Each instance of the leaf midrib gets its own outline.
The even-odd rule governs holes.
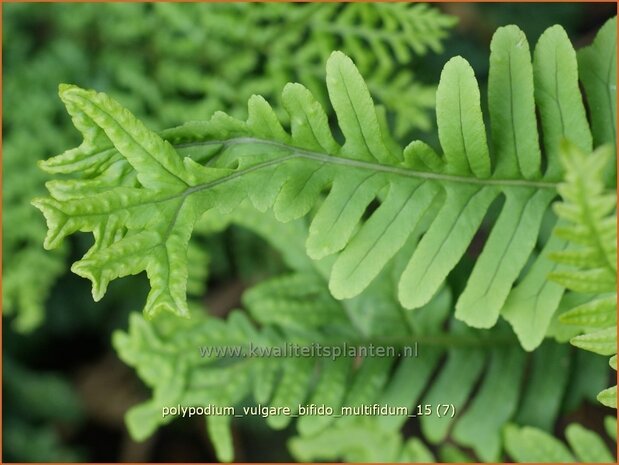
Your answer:
[[[176,150],[188,147],[218,145],[227,146],[247,144],[252,145],[259,144],[279,149],[289,150],[291,154],[286,156],[255,165],[245,170],[236,171],[231,175],[212,182],[189,188],[188,191],[202,190],[257,169],[293,159],[306,159],[332,165],[338,165],[367,170],[373,172],[380,172],[396,176],[415,178],[421,180],[433,180],[448,183],[457,183],[473,185],[503,187],[501,188],[514,187],[556,190],[559,183],[546,181],[536,181],[519,179],[475,178],[450,174],[419,171],[399,166],[392,166],[379,163],[351,159],[318,152],[279,142],[252,137],[238,137],[225,140],[213,140],[194,142],[175,145]]]
[[[484,179],[438,173],[423,172],[401,167],[356,160],[313,151],[279,142],[250,137],[239,137],[226,140],[213,140],[185,143],[172,146],[176,149],[189,147],[218,145],[227,146],[241,144],[261,144],[280,149],[289,149],[291,154],[266,161],[231,173],[215,180],[189,187],[179,192],[157,199],[145,199],[127,208],[133,208],[140,205],[165,202],[190,195],[228,182],[258,170],[287,162],[294,159],[305,159],[327,164],[345,166],[367,170],[373,173],[384,173],[393,175],[418,179],[424,181],[432,180],[447,183],[451,182],[464,184],[505,188],[511,187],[556,190],[559,183],[543,181],[538,181],[503,179]],[[94,216],[103,214],[99,212],[81,214],[84,216]]]

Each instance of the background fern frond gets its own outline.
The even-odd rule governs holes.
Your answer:
[[[587,429],[576,423],[572,423],[566,429],[565,433],[571,451],[559,440],[547,433],[532,427],[519,427],[511,425],[505,428],[505,438],[507,451],[512,458],[519,462],[562,463],[578,462],[583,463],[614,463],[615,460],[607,447],[603,438],[594,432]],[[613,424],[617,421],[607,417]]]
[[[57,373],[44,372],[31,370],[5,354],[3,360],[4,370],[10,370],[11,376],[4,379],[3,386],[4,400],[12,406],[5,412],[3,422],[6,429],[6,441],[4,445],[4,453],[10,456],[19,456],[35,462],[50,460],[73,462],[85,459],[82,454],[63,444],[61,429],[69,429],[81,423],[85,413],[77,398],[76,392],[69,382]],[[51,403],[46,401],[50,395],[56,400]]]
[[[3,172],[20,174],[5,177],[2,190],[3,222],[3,281],[2,298],[4,315],[15,315],[14,328],[22,332],[28,332],[40,325],[44,318],[44,305],[53,285],[66,268],[67,250],[64,246],[46,255],[40,245],[46,228],[28,204],[33,195],[41,195],[45,192],[44,183],[49,177],[36,167],[35,161],[63,150],[68,140],[74,140],[69,128],[59,129],[54,123],[59,109],[50,101],[46,88],[39,85],[42,75],[52,80],[62,79],[63,75],[60,69],[77,74],[85,64],[80,60],[72,57],[71,51],[54,48],[46,54],[15,66],[14,73],[4,78],[3,119]],[[35,114],[30,111],[31,106],[39,109]],[[10,66],[12,57],[10,53],[6,59]],[[36,130],[37,137],[31,137]]]
[[[564,225],[556,230],[556,234],[561,236],[570,243],[570,247],[564,251],[552,253],[551,258],[559,263],[570,265],[570,269],[552,273],[549,278],[578,293],[593,294],[593,298],[561,314],[558,321],[574,327],[575,336],[570,340],[574,346],[603,355],[614,355],[610,364],[616,371],[616,326],[617,322],[616,265],[617,230],[616,221],[616,194],[605,191],[603,179],[612,154],[610,146],[603,146],[588,156],[570,143],[564,143],[562,151],[562,159],[566,172],[565,182],[558,188],[563,200],[553,205],[557,215],[564,221]],[[598,398],[604,405],[616,408],[616,386],[601,392]]]
[[[404,406],[416,413],[416,405],[453,403],[458,412],[456,418],[429,416],[420,419],[423,438],[431,444],[441,444],[448,438],[475,451],[480,460],[497,461],[502,450],[501,427],[520,416],[549,430],[560,411],[560,401],[568,388],[567,380],[571,371],[567,347],[550,344],[533,356],[533,376],[524,384],[525,354],[505,331],[493,330],[493,336],[476,334],[454,321],[450,333],[443,333],[438,326],[450,310],[449,299],[442,298],[419,313],[408,323],[422,332],[399,338],[392,328],[399,327],[397,304],[388,313],[381,307],[379,330],[364,335],[339,303],[330,297],[324,282],[312,275],[292,275],[262,284],[250,291],[244,298],[252,318],[263,326],[256,329],[242,312],[233,312],[227,322],[197,314],[189,321],[163,315],[151,324],[134,314],[128,334],[117,332],[113,342],[122,359],[137,370],[140,376],[153,390],[152,399],[133,408],[127,416],[127,423],[134,438],[141,440],[153,433],[155,428],[172,420],[172,416],[162,418],[162,408],[179,405],[245,405],[248,398],[263,405],[280,406],[324,404],[338,410],[340,406],[372,405]],[[422,443],[401,442],[399,431],[407,417],[357,417],[303,416],[297,422],[298,436],[290,442],[291,451],[298,460],[373,460],[377,458],[419,457],[421,461],[430,460]],[[408,339],[409,344],[419,339],[421,358],[367,358],[359,364],[348,358],[201,358],[199,351],[204,345],[218,347],[246,347],[250,340],[255,346],[280,347],[293,343],[309,347],[314,343],[364,344],[377,342],[401,344]],[[229,433],[230,417],[207,417],[209,433],[221,460],[233,460]],[[271,428],[280,429],[291,423],[291,418],[271,416],[266,421]],[[557,367],[552,388],[545,389],[548,364]],[[374,289],[363,304],[368,308],[376,303],[377,293]],[[376,438],[360,443],[357,439],[360,434]],[[486,409],[491,406],[496,414],[488,418]],[[455,375],[460,380],[456,391],[452,382]],[[441,355],[447,349],[447,360],[441,364]],[[474,389],[481,382],[479,393]]]
[[[161,408],[174,405],[248,405],[247,402],[278,406],[325,404],[337,410],[341,405],[374,404],[405,407],[415,414],[419,405],[454,404],[457,413],[455,418],[428,416],[417,417],[424,440],[402,438],[400,430],[408,418],[397,416],[363,417],[301,416],[296,423],[297,436],[290,440],[290,450],[298,460],[352,460],[399,459],[432,460],[426,444],[437,445],[449,440],[474,450],[481,461],[498,461],[503,449],[500,431],[507,422],[514,421],[551,431],[560,412],[581,403],[583,397],[592,399],[608,373],[604,364],[592,364],[589,359],[578,361],[571,356],[569,347],[549,341],[529,357],[504,325],[489,332],[474,330],[449,317],[452,303],[447,289],[417,313],[403,313],[395,295],[398,272],[406,263],[406,253],[393,259],[374,284],[355,299],[339,302],[330,296],[326,283],[329,273],[329,259],[317,262],[302,258],[285,258],[295,273],[273,278],[249,289],[242,297],[247,313],[238,310],[225,321],[195,313],[189,321],[162,315],[151,323],[134,314],[128,332],[116,332],[114,345],[121,358],[136,369],[141,378],[153,389],[152,399],[133,408],[126,419],[135,439],[142,439],[173,417],[161,418]],[[376,344],[398,347],[419,343],[420,357],[365,358],[356,362],[346,357],[284,358],[200,357],[200,346],[245,347],[250,343],[278,348],[293,343],[310,347],[313,343],[361,345]],[[280,223],[270,214],[257,215],[249,205],[242,205],[232,219],[259,233],[284,254],[301,246],[308,231],[302,222]],[[231,460],[229,418],[208,417],[210,435],[221,459]],[[584,368],[592,369],[584,392],[569,392],[575,398],[564,404],[571,374]],[[281,429],[293,421],[290,417],[271,417],[265,421],[272,428]],[[358,435],[369,438],[360,444]],[[485,415],[490,407],[495,415]],[[276,238],[288,238],[285,243]]]

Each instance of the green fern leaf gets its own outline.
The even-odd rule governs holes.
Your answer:
[[[557,228],[556,233],[574,245],[568,250],[551,254],[551,258],[558,262],[571,265],[572,269],[552,273],[549,277],[575,292],[593,294],[593,299],[561,314],[558,321],[577,328],[579,334],[571,338],[571,343],[577,347],[603,355],[616,355],[617,349],[616,320],[616,284],[616,194],[605,194],[603,178],[611,153],[610,146],[604,146],[588,156],[571,144],[564,143],[562,157],[566,172],[566,180],[558,189],[564,201],[555,204],[555,211],[565,222],[565,226]],[[604,405],[616,407],[616,387],[604,391],[597,397]]]
[[[101,174],[76,185],[74,181],[65,181],[62,197],[52,188],[52,198],[34,202],[46,215],[50,229],[46,245],[55,247],[64,236],[79,230],[95,232],[95,246],[73,269],[93,280],[95,298],[100,298],[110,279],[147,270],[152,289],[146,308],[148,315],[162,309],[184,314],[185,248],[194,223],[209,208],[228,214],[247,197],[261,211],[271,207],[280,222],[305,217],[322,198],[323,189],[330,189],[313,217],[307,247],[314,258],[335,255],[328,288],[337,299],[353,298],[364,290],[413,235],[423,234],[401,274],[398,297],[406,308],[418,308],[429,301],[464,253],[492,202],[502,196],[506,201],[456,306],[456,317],[475,327],[492,327],[507,300],[509,308],[504,313],[528,347],[540,343],[564,288],[556,285],[540,328],[523,336],[518,322],[523,320],[522,306],[514,304],[510,292],[536,245],[542,220],[556,192],[556,181],[561,170],[556,160],[559,137],[570,136],[583,147],[590,147],[591,139],[577,82],[575,53],[562,29],[550,28],[537,44],[533,66],[527,65],[526,38],[516,27],[506,27],[496,32],[491,59],[491,121],[497,153],[496,170],[491,164],[474,73],[464,59],[456,57],[445,66],[437,93],[437,117],[443,157],[421,142],[414,142],[402,152],[395,150],[361,76],[349,58],[336,51],[327,62],[327,87],[345,143],[340,147],[331,134],[326,115],[311,93],[298,84],[287,85],[281,98],[292,123],[288,134],[267,102],[258,96],[250,98],[247,122],[217,112],[208,123],[193,123],[162,133],[165,140],[150,131],[106,96],[73,88],[62,89],[64,99],[84,115],[83,131],[103,131],[114,146],[110,158],[120,157],[134,169],[139,186],[113,186],[84,197],[85,190],[99,185]],[[540,153],[529,130],[534,117],[533,91],[540,111],[549,170],[543,175],[538,172]],[[507,121],[499,96],[523,92],[527,96],[513,101]],[[568,117],[552,96],[558,87],[563,102],[574,108]],[[536,278],[548,263],[534,264],[531,272]],[[47,164],[61,165],[70,158],[65,153]],[[381,204],[363,219],[374,199]],[[516,301],[522,303],[516,287]]]
[[[512,458],[519,462],[570,463],[574,462],[589,463],[615,463],[614,459],[600,436],[578,424],[571,424],[566,429],[567,440],[572,449],[572,452],[561,442],[549,434],[532,427],[524,427],[520,428],[514,425],[510,425],[505,428],[505,438],[507,451]]]

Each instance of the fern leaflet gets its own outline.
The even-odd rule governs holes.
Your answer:
[[[514,425],[509,425],[505,430],[506,447],[509,454],[518,462],[535,462],[568,463],[576,462],[585,463],[614,463],[615,460],[606,446],[602,437],[574,422],[566,428],[566,434],[567,440],[572,449],[573,453],[560,441],[547,433],[532,427],[524,427],[520,428]],[[611,426],[611,430],[616,430],[616,420],[607,416],[607,421]]]

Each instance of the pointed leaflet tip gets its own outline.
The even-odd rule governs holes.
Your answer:
[[[72,89],[76,89],[78,88],[76,85],[64,83],[60,83],[58,86],[58,91],[59,95],[60,95]]]
[[[66,233],[63,233],[63,229],[67,222],[67,219],[65,215],[50,204],[54,201],[52,199],[39,197],[30,201],[31,205],[38,209],[45,217],[48,229],[43,245],[46,250],[54,249],[58,247],[66,235]]]
[[[43,171],[47,172],[49,168],[48,167],[48,160],[44,160],[42,159],[35,162],[37,163],[37,167]],[[34,205],[32,202],[31,203]]]
[[[144,315],[147,320],[154,320],[159,314],[167,313],[184,318],[190,318],[190,314],[186,302],[176,301],[168,296],[160,294],[153,297],[154,293],[151,291],[147,299],[147,302],[144,308]]]
[[[97,92],[97,91],[90,89],[85,89],[75,85],[67,84],[59,84],[59,95],[61,99],[67,107],[67,109],[72,116],[75,116],[76,111],[82,112],[85,110],[80,106],[74,110],[70,107],[77,104],[76,96],[91,101],[98,98],[109,98],[106,94]]]
[[[97,270],[93,270],[88,264],[87,260],[82,259],[82,260],[75,262],[71,267],[71,271],[75,274],[90,281],[92,285],[91,293],[94,301],[99,302],[104,297],[109,283],[109,279],[106,279],[101,271],[99,272],[98,276],[95,274]]]
[[[61,83],[58,87],[58,94],[60,97],[62,101],[66,103],[66,98],[70,93],[74,93],[79,91],[86,92],[85,90],[75,85],[71,84]]]

